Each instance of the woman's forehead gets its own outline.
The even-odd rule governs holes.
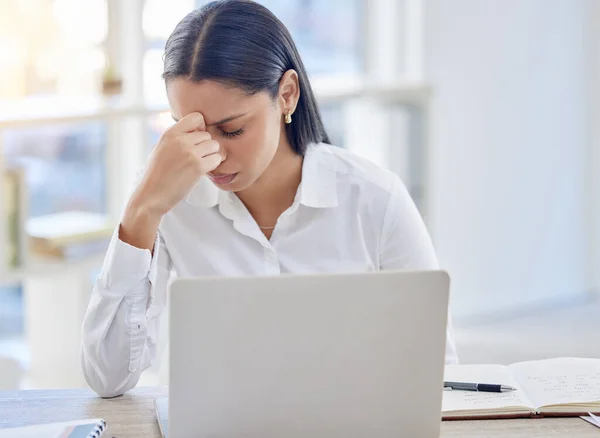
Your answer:
[[[268,103],[268,96],[265,92],[250,95],[239,88],[228,86],[216,81],[208,80],[194,82],[184,78],[176,78],[167,82],[167,95],[174,118],[179,119],[193,112],[201,112],[204,116],[207,124],[212,124],[235,113],[246,113],[257,110],[260,106]]]

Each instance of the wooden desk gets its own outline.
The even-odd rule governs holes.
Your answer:
[[[83,389],[67,390],[0,391],[0,428],[29,425],[47,422],[65,421],[86,418],[97,417],[104,418],[108,424],[108,433],[104,436],[120,438],[161,438],[153,405],[153,398],[167,396],[166,388],[149,387],[136,389],[121,397],[107,400],[100,399],[92,391]],[[544,437],[581,437],[600,438],[600,430],[577,417],[564,419],[533,419],[461,421],[441,422],[441,437],[511,437],[515,438]]]

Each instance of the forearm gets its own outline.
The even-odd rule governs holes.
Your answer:
[[[162,240],[155,234],[154,253],[153,257],[148,250],[134,247],[122,241],[115,232],[100,275],[95,283],[82,328],[82,366],[85,378],[91,388],[103,397],[111,397],[122,394],[136,385],[142,372],[149,366],[155,355],[159,318],[166,303],[165,294],[166,283],[171,265],[170,258]]]
[[[145,202],[144,194],[135,194],[128,203],[120,224],[119,233],[119,238],[124,242],[136,248],[149,250],[153,252],[155,240],[162,215]]]
[[[135,287],[132,296],[126,296],[117,291],[106,290],[98,283],[94,289],[89,307],[83,325],[82,367],[87,382],[94,391],[103,397],[114,397],[132,389],[137,383],[143,370],[148,366],[150,358],[154,352],[148,350],[156,343],[148,339],[148,321],[146,315],[146,309],[149,285],[140,284]]]

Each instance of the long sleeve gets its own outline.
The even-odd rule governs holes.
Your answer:
[[[149,367],[156,356],[156,349],[160,317],[166,306],[166,289],[172,262],[159,232],[156,239],[153,253],[129,245],[120,240],[118,226],[113,236],[105,258],[101,273],[95,283],[82,327],[82,342],[81,359],[84,376],[90,387],[102,397],[112,397],[120,395],[136,386],[143,371]]]
[[[393,186],[391,192],[383,222],[380,250],[380,270],[406,269],[415,270],[437,270],[439,267],[434,248],[427,230],[417,209],[406,188],[399,178],[394,178]],[[453,338],[453,329],[450,315],[448,315],[446,350],[446,364],[458,364],[458,358]]]

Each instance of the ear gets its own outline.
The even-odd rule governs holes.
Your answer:
[[[299,79],[296,70],[291,69],[286,71],[280,81],[279,89],[278,102],[283,115],[294,112],[298,102],[300,94]]]

